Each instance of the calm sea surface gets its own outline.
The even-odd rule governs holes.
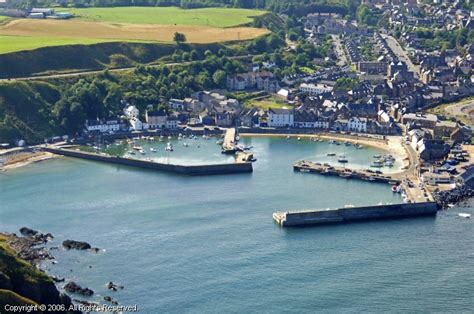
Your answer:
[[[137,304],[142,313],[183,312],[384,312],[471,312],[474,296],[474,221],[457,217],[458,212],[474,213],[473,206],[438,213],[437,217],[281,230],[272,220],[272,213],[278,210],[337,207],[348,204],[359,205],[401,202],[399,196],[391,193],[389,185],[364,182],[293,172],[292,163],[302,159],[337,163],[337,157],[328,157],[326,153],[346,154],[350,167],[366,168],[380,151],[319,143],[263,137],[242,139],[244,144],[252,146],[257,160],[252,174],[200,177],[188,177],[91,162],[77,159],[60,158],[0,174],[0,231],[16,232],[23,225],[56,235],[53,245],[59,245],[66,238],[86,241],[104,250],[99,253],[53,250],[59,264],[44,263],[50,273],[72,280],[95,291],[94,301],[110,295],[124,305]],[[221,155],[215,139],[207,140],[186,140],[190,147],[184,147],[181,141],[174,141],[176,150],[169,155],[169,162],[195,164],[207,162],[232,162],[232,157]],[[148,154],[139,157],[165,161],[164,143],[144,144]],[[125,289],[114,293],[107,290],[105,284],[110,281],[124,285]],[[114,149],[126,152],[128,148],[117,145]],[[149,152],[149,147],[157,147],[158,153]],[[393,169],[402,167],[399,159]]]

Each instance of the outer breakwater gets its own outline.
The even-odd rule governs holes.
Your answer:
[[[397,204],[389,205],[383,205],[356,207],[348,207],[337,209],[321,209],[298,211],[276,212],[273,214],[273,218],[281,227],[290,227],[325,224],[372,220],[392,219],[425,216],[435,216],[438,209],[437,203],[433,202],[426,202],[422,203]]]
[[[55,154],[71,157],[83,159],[127,166],[153,170],[192,176],[215,175],[225,174],[246,173],[251,173],[253,169],[251,162],[241,162],[222,164],[194,165],[180,165],[160,163],[149,161],[125,158],[107,155],[84,152],[77,150],[59,148],[43,147],[42,150]]]

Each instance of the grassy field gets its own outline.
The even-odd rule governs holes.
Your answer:
[[[267,99],[269,100],[251,101],[245,104],[245,107],[250,108],[257,107],[264,110],[267,110],[271,108],[273,109],[292,108],[288,104],[271,99]]]
[[[212,43],[253,39],[268,32],[267,30],[250,27],[240,27],[226,28],[246,23],[252,20],[251,16],[262,15],[265,11],[214,8],[204,9],[185,10],[172,7],[155,7],[151,8],[137,7],[121,7],[119,8],[104,8],[74,9],[70,10],[79,17],[68,20],[52,20],[16,19],[1,25],[0,19],[0,53],[4,53],[34,49],[42,47],[78,44],[90,44],[102,42],[120,41],[139,42],[172,42],[174,33],[177,32],[184,33],[189,43]]]
[[[6,53],[25,50],[30,50],[48,46],[58,46],[78,44],[93,44],[101,42],[105,42],[106,40],[95,39],[81,38],[63,38],[41,37],[10,36],[0,36],[0,53]]]
[[[263,15],[266,11],[242,9],[210,8],[196,9],[183,9],[175,7],[115,7],[113,8],[97,8],[69,9],[64,11],[72,13],[79,19],[87,21],[117,23],[146,24],[175,25],[187,25],[198,26],[219,27],[219,28],[236,26],[248,23],[253,21],[253,17]]]

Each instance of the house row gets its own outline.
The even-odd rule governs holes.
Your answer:
[[[259,72],[251,72],[232,75],[227,76],[227,88],[230,90],[235,90],[240,91],[250,89],[262,90],[266,91],[270,93],[276,93],[280,88],[278,81],[275,77],[273,73],[266,71]]]

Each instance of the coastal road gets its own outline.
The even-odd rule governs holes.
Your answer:
[[[382,38],[384,38],[386,41],[389,47],[398,58],[400,61],[404,61],[407,65],[409,70],[415,73],[415,77],[419,77],[420,71],[420,67],[414,64],[409,57],[407,52],[402,47],[395,38],[389,35],[381,34]]]
[[[133,70],[137,66],[126,66],[128,67],[108,68],[97,70],[86,70],[82,71],[66,72],[54,74],[42,75],[35,75],[23,77],[7,78],[0,79],[0,82],[25,81],[29,80],[46,79],[63,78],[83,76],[103,73],[106,69],[110,72],[115,72],[128,71]],[[196,60],[198,61],[180,62],[166,63],[146,64],[142,64],[145,66],[149,66],[154,67],[166,65],[167,66],[188,65],[194,62],[202,62],[206,60]],[[241,59],[252,58],[256,56],[261,56],[261,54],[252,55],[251,53],[246,55],[234,56],[228,57],[228,59],[240,60]]]

